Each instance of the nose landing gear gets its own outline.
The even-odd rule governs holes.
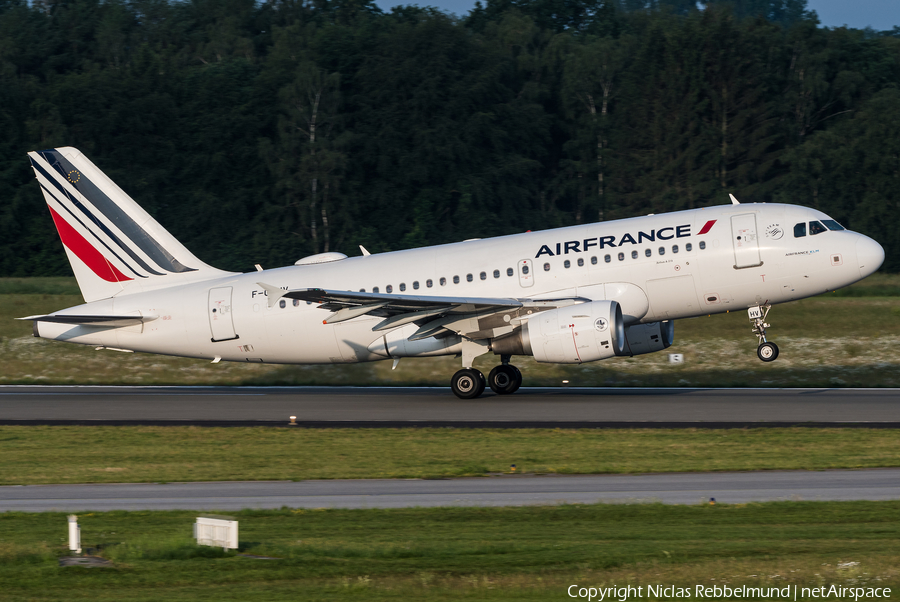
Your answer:
[[[771,327],[765,320],[772,306],[767,304],[750,308],[748,311],[749,318],[753,324],[752,333],[757,336],[759,342],[757,352],[758,358],[764,362],[770,362],[776,360],[779,354],[779,350],[776,343],[766,341],[766,328]]]

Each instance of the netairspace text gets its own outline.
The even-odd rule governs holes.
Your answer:
[[[624,602],[631,598],[713,598],[717,599],[726,598],[738,599],[751,598],[761,598],[795,600],[801,598],[847,600],[873,599],[890,598],[892,588],[856,587],[848,587],[837,585],[814,587],[803,587],[796,585],[783,587],[719,586],[711,586],[697,585],[692,588],[667,585],[592,587],[583,587],[575,584],[568,587],[567,592],[569,597],[601,602],[606,601]]]

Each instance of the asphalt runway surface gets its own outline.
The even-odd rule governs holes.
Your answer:
[[[50,511],[167,510],[180,509],[200,511],[281,508],[389,508],[412,507],[545,505],[567,503],[646,503],[687,504],[708,503],[711,497],[718,503],[739,503],[782,500],[833,501],[900,499],[900,469],[840,470],[815,472],[789,471],[734,473],[695,473],[642,475],[540,476],[509,476],[440,480],[343,480],[288,482],[236,482],[7,486],[0,487],[0,511]]]
[[[141,424],[223,426],[287,426],[291,415],[301,427],[388,427],[411,426],[502,427],[734,427],[801,425],[900,428],[900,389],[784,389],[614,388],[524,388],[510,396],[487,394],[475,400],[458,400],[448,388],[352,387],[186,387],[0,386],[0,424]]]

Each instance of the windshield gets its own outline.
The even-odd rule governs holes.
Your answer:
[[[816,235],[827,231],[827,229],[823,226],[821,222],[817,221],[810,221],[809,224],[809,231],[810,235]]]

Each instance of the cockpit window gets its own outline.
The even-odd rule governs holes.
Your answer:
[[[810,221],[809,224],[809,229],[810,235],[816,235],[827,231],[827,229],[823,226],[821,222],[817,221]]]
[[[822,220],[822,222],[829,230],[836,231],[841,231],[846,229],[834,220],[827,219],[829,220]]]
[[[806,223],[799,223],[794,226],[794,238],[806,237]]]

